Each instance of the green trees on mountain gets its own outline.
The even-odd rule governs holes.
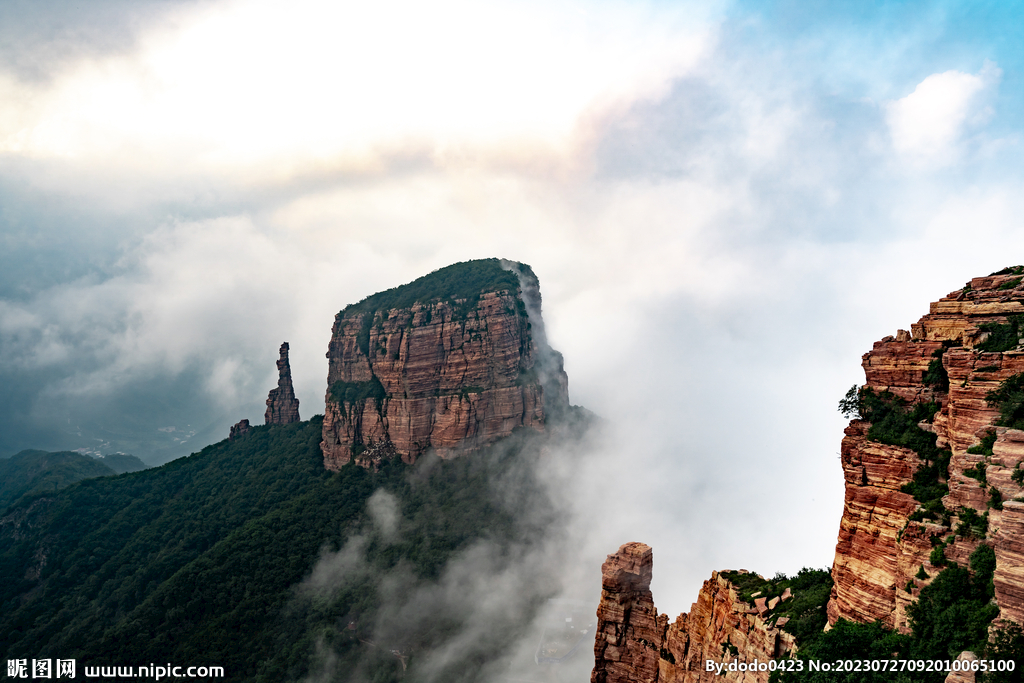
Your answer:
[[[390,650],[402,651],[411,679],[417,655],[460,632],[471,615],[434,606],[429,628],[400,633],[380,627],[387,610],[406,609],[406,619],[423,619],[395,595],[403,580],[409,590],[439,581],[452,558],[480,546],[499,559],[536,536],[550,520],[527,466],[538,450],[526,434],[474,457],[445,462],[429,456],[413,466],[387,461],[377,474],[350,464],[337,473],[325,472],[319,447],[322,417],[307,422],[254,428],[244,439],[220,442],[162,467],[117,477],[86,480],[60,491],[30,498],[7,513],[0,539],[0,611],[0,648],[11,657],[71,657],[92,664],[174,662],[225,666],[230,681],[299,681],[324,659],[357,669],[376,666],[376,680],[398,680],[404,665]],[[383,529],[367,504],[376,491],[390,503],[391,526]],[[509,643],[525,618],[520,614],[495,622]],[[515,479],[518,498],[496,495],[495,478]]]
[[[1000,412],[1000,417],[996,424],[1015,429],[1024,429],[1024,374],[1016,374],[1001,382],[998,388],[986,395],[986,399],[989,404],[998,408]]]
[[[340,316],[349,317],[362,313],[408,308],[416,303],[441,302],[452,302],[460,300],[472,301],[474,306],[481,293],[489,291],[516,291],[520,285],[516,273],[502,268],[499,259],[491,258],[457,263],[437,270],[410,283],[374,294],[342,310]],[[529,267],[521,264],[520,268],[532,274]]]
[[[953,660],[965,649],[989,658],[1004,658],[1012,653],[1024,653],[1019,632],[1002,632],[992,644],[988,644],[988,626],[999,611],[991,601],[994,591],[992,581],[995,565],[995,554],[991,547],[981,544],[970,557],[970,569],[953,565],[942,570],[920,593],[918,600],[907,608],[913,633],[901,635],[877,622],[864,624],[840,620],[828,631],[798,641],[800,659],[832,663],[842,660]],[[808,665],[801,672],[773,673],[772,682],[798,681],[810,683],[880,683],[884,681],[939,683],[945,679],[947,672],[909,671],[811,671]],[[998,681],[1007,678],[993,673],[986,680]]]
[[[977,345],[977,349],[984,352],[1004,352],[1016,348],[1020,342],[1021,335],[1024,334],[1024,315],[1009,315],[1006,323],[984,323],[979,326],[980,330],[988,333],[988,337],[981,343]]]

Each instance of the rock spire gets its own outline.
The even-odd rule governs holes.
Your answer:
[[[610,555],[602,566],[602,597],[597,613],[598,618],[595,645],[595,664],[590,683],[654,682],[658,680],[658,663],[668,617],[659,617],[650,591],[653,563],[653,550],[644,543],[631,542],[621,546],[617,552]]]
[[[289,360],[289,344],[285,341],[280,348],[280,357],[277,363],[279,374],[278,387],[270,391],[266,402],[267,408],[265,415],[265,424],[288,424],[299,421],[299,402],[294,393],[291,376]]]

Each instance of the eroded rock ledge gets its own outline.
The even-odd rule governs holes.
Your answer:
[[[716,572],[704,584],[691,610],[669,623],[667,614],[658,615],[650,590],[653,567],[653,551],[648,545],[633,542],[625,544],[602,565],[602,599],[597,613],[598,623],[595,644],[595,665],[591,678],[592,683],[696,683],[710,681],[767,682],[769,671],[728,671],[730,662],[763,662],[796,651],[795,638],[768,618],[768,605],[741,601],[738,588],[721,573]],[[709,660],[726,665],[721,673],[707,671],[704,663]]]

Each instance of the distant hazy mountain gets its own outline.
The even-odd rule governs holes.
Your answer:
[[[115,453],[102,456],[96,459],[110,468],[117,474],[139,471],[148,467],[144,462],[137,457],[133,455],[122,453]]]
[[[75,452],[48,452],[36,450],[24,450],[7,459],[0,459],[0,511],[26,494],[55,491],[81,480],[94,477],[106,476],[145,469],[146,465],[133,455],[115,454],[98,459]]]

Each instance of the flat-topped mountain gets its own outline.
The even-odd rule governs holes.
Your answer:
[[[528,265],[496,259],[486,259],[454,264],[402,286],[369,297],[337,313],[327,356],[329,365],[322,447],[326,469],[337,470],[354,458],[362,465],[379,464],[382,458],[397,456],[410,463],[430,448],[444,458],[471,451],[510,435],[517,427],[543,431],[548,415],[568,408],[567,380],[560,355],[549,347],[544,336],[538,280]]]

